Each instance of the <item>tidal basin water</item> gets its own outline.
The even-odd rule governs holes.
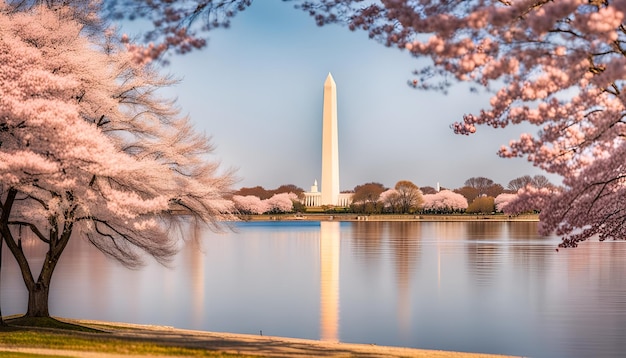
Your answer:
[[[79,239],[72,239],[53,277],[50,309],[53,316],[173,326],[180,328],[281,336],[445,350],[492,353],[539,357],[616,357],[626,355],[626,242],[588,242],[575,249],[555,251],[559,238],[538,236],[536,222],[250,222],[234,224],[235,231],[222,234],[192,230],[183,234],[190,239],[168,269],[152,262],[138,271],[125,269]],[[3,254],[0,298],[4,315],[25,312],[26,293],[16,264],[5,246]],[[41,261],[44,249],[25,243],[29,257]]]

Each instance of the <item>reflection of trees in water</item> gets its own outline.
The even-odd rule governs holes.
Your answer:
[[[358,221],[351,224],[352,232],[353,250],[356,258],[363,259],[368,269],[370,265],[374,265],[381,261],[381,253],[384,251],[382,247],[384,226],[387,223],[375,221],[370,222],[362,221]]]
[[[505,242],[493,242],[504,240],[502,236],[502,224],[498,222],[484,222],[479,221],[475,222],[467,222],[467,244],[466,251],[468,258],[467,260],[468,270],[475,280],[478,285],[491,285],[497,273],[497,269],[502,259],[502,254],[501,249]]]
[[[553,249],[550,253],[560,259],[561,268],[557,271],[561,274],[557,279],[565,284],[567,288],[564,295],[547,297],[547,303],[543,306],[546,311],[553,315],[563,317],[558,321],[554,322],[550,328],[554,329],[553,335],[563,335],[569,337],[593,337],[593,343],[582,346],[575,345],[569,349],[569,356],[610,356],[602,353],[607,349],[612,352],[626,352],[626,342],[623,338],[624,323],[626,319],[626,271],[626,242],[598,242],[593,238],[576,248],[562,249],[557,252]],[[573,318],[570,312],[577,312]]]
[[[410,327],[411,311],[411,282],[418,258],[421,252],[422,223],[417,222],[352,222],[352,230],[353,250],[356,257],[364,262],[366,269],[370,269],[385,261],[390,260],[382,256],[389,253],[391,262],[394,268],[397,288],[397,314],[401,331],[406,333]]]
[[[475,221],[466,222],[467,230],[467,239],[472,240],[486,240],[501,239],[503,226],[500,222]]]
[[[352,231],[352,245],[355,256],[359,259],[365,260],[366,266],[383,261],[382,255],[389,251],[393,256],[396,269],[400,276],[404,276],[408,277],[408,273],[412,270],[415,263],[415,259],[419,251],[421,234],[421,227],[419,222],[355,222],[351,223]]]
[[[482,285],[489,285],[493,283],[494,278],[496,275],[496,269],[501,260],[499,249],[497,245],[481,243],[468,243],[466,251],[468,255],[468,270],[473,276],[477,284]]]
[[[411,281],[413,272],[415,268],[417,259],[421,252],[421,224],[417,222],[394,222],[388,224],[388,240],[394,260],[395,270],[395,274],[397,285],[397,310],[398,319],[401,331],[407,333],[411,322]]]
[[[190,279],[191,297],[191,320],[194,326],[201,326],[201,323],[204,318],[205,294],[205,274],[204,251],[202,243],[202,238],[203,230],[199,223],[191,224],[188,226],[187,242],[182,251],[184,259],[188,264],[182,266],[190,271],[184,274]]]
[[[521,221],[517,222],[506,222],[506,228],[508,232],[508,236],[510,240],[544,240],[547,238],[538,234],[538,228],[539,223],[535,221],[529,221],[527,222]]]
[[[555,254],[556,242],[553,246],[544,242],[550,238],[538,234],[538,222],[507,222],[505,226],[507,230],[509,241],[509,250],[516,268],[520,269],[518,285],[527,287],[527,292],[536,292],[537,295],[543,297],[548,283],[545,273],[549,270],[548,264],[551,260],[549,256]]]
[[[434,233],[434,237],[438,240],[458,240],[458,239],[466,236],[467,232],[467,228],[464,222],[433,222],[427,224],[433,227]]]
[[[417,257],[421,249],[421,224],[418,222],[393,222],[388,224],[388,240],[393,257],[396,270],[396,276],[399,286],[404,287],[409,286],[411,275],[414,269]]]

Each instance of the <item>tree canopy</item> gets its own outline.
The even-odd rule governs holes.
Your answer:
[[[406,180],[402,180],[397,182],[394,188],[397,196],[397,201],[398,209],[400,213],[413,213],[422,206],[423,202],[422,194],[418,186],[410,181]]]
[[[233,182],[232,172],[220,170],[217,162],[208,160],[212,149],[207,137],[195,132],[188,118],[179,115],[173,102],[157,97],[156,90],[171,83],[150,67],[137,65],[132,53],[117,40],[113,30],[89,33],[83,8],[42,3],[21,11],[4,4],[0,4],[0,79],[0,167],[0,233],[19,265],[29,292],[28,316],[49,316],[47,297],[53,271],[70,238],[77,236],[87,240],[105,254],[130,267],[140,266],[146,254],[165,264],[178,249],[174,237],[168,234],[171,228],[190,217],[218,229],[220,220],[229,218],[230,202],[223,199]],[[33,274],[21,244],[21,229],[25,229],[49,249],[38,277]]]
[[[126,19],[131,20],[140,19],[149,21],[152,26],[144,31],[136,43],[128,42],[129,50],[133,52],[138,60],[144,62],[156,59],[163,59],[162,55],[169,50],[179,54],[184,54],[194,50],[204,48],[207,44],[207,32],[217,28],[229,28],[231,18],[251,5],[253,0],[179,0],[175,1],[167,0],[107,0],[103,5],[102,14],[105,18],[114,19]],[[125,41],[129,41],[128,37],[124,37]]]
[[[535,175],[533,178],[529,175],[524,175],[524,176],[516,178],[510,181],[507,186],[508,189],[516,192],[520,189],[524,188],[527,186],[531,186],[537,188],[550,188],[555,186],[543,175]]]
[[[626,78],[626,28],[624,24],[626,1],[589,0],[540,1],[530,0],[508,1],[497,0],[441,1],[387,1],[363,4],[360,0],[319,0],[315,1],[297,1],[300,7],[311,14],[319,24],[346,22],[351,29],[367,31],[371,37],[388,46],[397,46],[415,57],[430,59],[430,64],[416,70],[414,80],[409,82],[415,88],[429,90],[444,90],[458,82],[470,82],[476,91],[484,91],[492,96],[488,106],[477,113],[469,113],[451,127],[456,133],[470,135],[481,125],[497,128],[523,123],[537,126],[537,133],[526,133],[498,149],[499,155],[506,158],[525,157],[539,168],[562,177],[564,186],[559,190],[528,188],[507,208],[523,211],[532,206],[541,205],[542,233],[555,232],[563,237],[562,246],[576,246],[578,242],[597,234],[602,239],[626,239],[626,205],[622,199],[626,194],[624,154],[626,150],[624,135],[626,130],[624,86]]]
[[[451,213],[457,211],[464,211],[468,206],[468,202],[463,195],[447,190],[442,190],[433,194],[424,194],[423,199],[424,203],[423,208],[426,211],[433,211],[437,213]]]
[[[484,196],[475,199],[471,204],[469,204],[466,210],[467,213],[474,213],[489,214],[494,212],[495,208],[494,197]]]
[[[352,200],[353,203],[358,204],[374,203],[378,201],[381,193],[386,190],[384,186],[380,183],[371,182],[366,184],[358,185],[354,188],[354,194]]]

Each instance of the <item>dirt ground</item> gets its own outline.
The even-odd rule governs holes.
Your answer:
[[[68,322],[93,327],[110,332],[112,338],[116,338],[151,341],[189,348],[198,348],[221,352],[269,357],[365,357],[369,358],[386,357],[412,357],[457,358],[504,357],[495,355],[427,350],[360,344],[355,344],[266,336],[208,332],[177,329],[170,327],[141,325],[82,320],[63,320]],[[97,352],[82,352],[74,351],[3,346],[0,342],[0,352],[6,352],[10,351],[34,354],[55,355],[70,357],[105,358],[132,357],[128,355],[105,354]]]

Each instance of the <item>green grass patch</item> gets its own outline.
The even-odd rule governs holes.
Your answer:
[[[6,323],[10,326],[17,327],[29,327],[46,328],[59,329],[71,331],[87,332],[94,333],[99,333],[103,331],[88,327],[84,326],[61,321],[57,319],[50,317],[17,317],[13,318],[6,319]]]
[[[4,352],[0,351],[0,357],[5,358],[32,358],[30,357],[39,358],[71,358],[73,357],[59,355],[55,355],[35,354],[31,353],[11,352]]]
[[[62,333],[25,329],[17,331],[6,331],[0,335],[0,344],[7,346],[18,347],[45,348],[59,350],[65,350],[107,353],[125,355],[150,355],[202,357],[244,357],[243,355],[229,354],[201,349],[189,348],[151,342],[138,339],[125,339],[109,338],[105,335],[97,335],[89,334],[84,336],[80,333]]]

